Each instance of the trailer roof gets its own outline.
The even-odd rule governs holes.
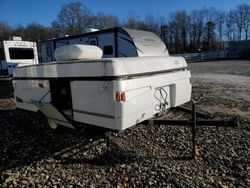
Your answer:
[[[113,27],[115,28],[110,28],[102,30],[91,32],[84,33],[76,35],[68,36],[66,36],[58,38],[54,38],[40,41],[39,43],[42,43],[48,41],[55,41],[59,40],[70,39],[75,38],[82,37],[90,35],[104,33],[118,30],[119,29],[125,30],[123,29],[125,28],[119,27]]]
[[[115,28],[110,28],[102,30],[95,31],[93,32],[89,32],[76,35],[60,37],[61,38],[54,38],[40,41],[40,43],[48,41],[54,41],[67,39],[71,39],[75,38],[82,37],[90,35],[103,33],[116,31],[121,30],[126,32],[127,33],[131,34],[135,36],[137,36],[139,35],[135,33],[139,33],[137,31],[143,32],[145,36],[145,33],[151,33],[153,32],[143,30],[131,29],[126,28],[122,27],[113,27]],[[154,32],[153,35],[155,35]]]

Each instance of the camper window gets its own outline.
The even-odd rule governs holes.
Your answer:
[[[0,48],[0,60],[5,60],[5,57],[3,48]]]
[[[32,48],[9,48],[10,59],[34,59],[34,53]]]
[[[104,50],[103,51],[104,55],[112,55],[113,53],[113,46],[109,45],[110,46],[104,46]]]
[[[96,45],[97,46],[98,45],[97,41],[97,37],[92,37],[88,39],[88,44],[91,45]]]

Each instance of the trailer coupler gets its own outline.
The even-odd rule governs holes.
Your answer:
[[[162,120],[152,119],[142,122],[143,124],[156,125],[174,125],[187,126],[191,126],[192,130],[192,155],[195,160],[201,156],[201,150],[199,149],[198,148],[196,144],[196,129],[199,127],[211,126],[216,127],[238,127],[239,125],[237,118],[233,118],[228,120],[223,119],[215,120],[211,120],[201,119],[197,118],[196,106],[196,102],[193,101],[192,104],[192,109],[191,114],[192,112],[192,118],[188,120]]]

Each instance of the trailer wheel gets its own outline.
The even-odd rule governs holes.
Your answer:
[[[55,121],[49,118],[47,118],[47,123],[50,128],[54,130],[58,128],[58,124],[55,123]]]
[[[42,128],[50,130],[54,130],[58,129],[58,124],[54,123],[56,122],[50,118],[46,117],[41,111],[38,112],[39,118],[39,123]]]

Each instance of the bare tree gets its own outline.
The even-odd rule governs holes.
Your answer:
[[[204,10],[193,10],[190,15],[190,28],[189,33],[190,37],[190,41],[193,51],[200,51],[202,47],[201,44],[202,37],[204,26],[204,22],[205,14]]]
[[[221,11],[218,11],[217,24],[216,22],[217,26],[218,36],[219,45],[219,49],[222,49],[222,43],[225,26],[223,25],[225,25],[225,21],[226,17],[225,12]]]
[[[156,20],[157,28],[157,32],[155,32],[159,35],[157,36],[161,36],[161,28],[162,30],[161,26],[163,26],[167,24],[167,20],[165,16],[159,15],[157,13]]]
[[[147,26],[147,30],[155,33],[157,32],[157,25],[155,16],[149,13],[145,16],[145,20],[144,18],[145,22],[146,26]]]
[[[23,25],[19,24],[17,25],[12,29],[11,36],[20,36],[24,38],[25,32],[25,27]]]
[[[44,40],[55,37],[58,37],[58,33],[55,31],[50,27],[46,27],[37,23],[34,22],[29,24],[25,27],[24,26],[19,24],[13,28],[8,25],[9,24],[4,23],[0,23],[0,40],[7,40],[12,36],[20,36],[24,39],[22,40],[27,40],[31,41],[38,42],[41,40]]]
[[[58,14],[57,19],[54,23],[55,26],[59,29],[62,34],[68,34],[72,35],[82,33],[86,31],[93,23],[93,16],[92,12],[85,7],[81,2],[75,2],[67,4],[66,4],[62,6]]]
[[[203,47],[205,51],[208,51],[215,48],[215,23],[211,21],[208,21],[205,26],[204,29],[204,36]]]
[[[244,4],[240,4],[242,5],[238,5],[234,11],[233,9],[233,18],[238,30],[238,40],[242,40],[242,32],[244,28],[243,29],[244,25],[244,21],[247,16],[246,7],[248,5]]]
[[[134,13],[136,12],[132,11],[129,11],[128,14],[127,19],[123,25],[124,26],[131,29],[136,29],[147,30],[147,26],[145,22],[141,20],[139,16]]]
[[[225,23],[225,33],[228,41],[234,41],[235,39],[235,23],[233,18],[234,14],[233,16],[234,13],[231,11],[230,11],[226,14]]]
[[[127,17],[127,19],[123,25],[128,28],[133,29],[138,29],[139,27],[139,19],[138,15],[136,15],[134,11],[129,11]]]
[[[162,39],[165,43],[167,47],[169,52],[172,53],[177,53],[175,52],[179,50],[177,48],[176,50],[176,45],[175,43],[176,39],[175,35],[176,37],[175,29],[176,31],[175,24],[175,23],[169,21],[168,23],[164,24],[161,28],[161,37]]]
[[[115,27],[120,26],[120,22],[118,17],[111,14],[98,13],[94,18],[93,22],[93,27],[97,28],[98,29],[103,29]]]
[[[7,40],[10,36],[11,31],[12,33],[12,28],[6,23],[2,22],[0,22],[0,40]]]
[[[177,25],[179,25],[180,31],[181,50],[182,54],[184,52],[186,52],[187,42],[187,33],[189,29],[190,18],[189,17],[186,12],[187,11],[178,11],[176,17]]]
[[[174,35],[175,51],[177,53],[182,53],[186,51],[187,43],[187,33],[189,29],[189,17],[186,12],[186,11],[182,10],[184,11],[178,11],[170,15],[169,25],[168,30],[169,28]],[[174,36],[170,35],[168,36],[172,37]]]
[[[245,40],[248,40],[248,32],[250,25],[250,5],[244,4],[241,5],[244,13],[243,14],[243,29],[245,33]]]
[[[219,49],[221,46],[221,44],[223,29],[224,20],[223,13],[213,7],[209,7],[211,8],[204,8],[205,13],[205,17],[204,21],[205,21],[203,36],[203,48],[207,51],[212,50],[216,50],[217,48],[217,39],[218,37],[219,45]]]
[[[24,30],[24,38],[27,40],[38,42],[42,40],[44,40],[55,37],[58,37],[57,31],[56,33],[52,28],[48,27],[46,27],[37,23],[33,22],[33,23],[28,24]]]
[[[129,11],[127,17],[127,21],[123,24],[127,27],[133,29],[138,29],[139,25],[138,23],[139,21],[138,17],[135,13],[134,11]]]

